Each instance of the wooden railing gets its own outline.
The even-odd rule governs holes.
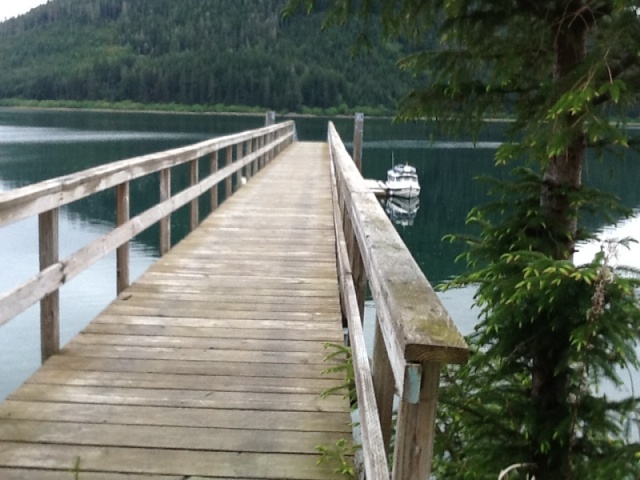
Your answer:
[[[397,417],[392,474],[393,480],[430,479],[440,370],[441,364],[467,362],[468,348],[431,286],[409,252],[373,194],[369,192],[356,165],[347,152],[331,121],[328,136],[332,160],[332,172],[339,275],[343,313],[348,322],[361,424],[365,473],[368,480],[390,479],[387,461],[391,436],[394,393],[398,393],[400,401]],[[377,316],[372,364],[369,364],[362,327],[365,293],[367,281],[375,304]],[[356,125],[356,136],[363,130]]]
[[[113,250],[117,250],[117,288],[118,294],[129,285],[129,240],[154,224],[160,222],[160,252],[165,254],[171,247],[171,213],[190,203],[190,227],[195,229],[199,222],[199,196],[209,192],[211,211],[218,207],[218,184],[224,181],[226,198],[232,194],[233,176],[243,176],[248,180],[294,139],[295,125],[290,121],[259,129],[217,138],[189,146],[120,161],[6,192],[0,194],[0,227],[37,215],[39,220],[40,273],[11,291],[0,296],[0,326],[35,303],[40,302],[42,361],[59,351],[59,288]],[[65,259],[59,260],[58,220],[60,207],[113,187],[116,192],[116,225],[113,230]],[[160,203],[130,219],[130,181],[160,172]],[[171,173],[173,168],[188,163],[190,172],[190,186],[174,195],[171,191]],[[210,175],[199,180],[199,161],[206,158],[210,163]],[[268,116],[267,123],[271,123],[272,117]]]

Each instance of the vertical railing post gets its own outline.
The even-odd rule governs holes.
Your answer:
[[[259,161],[259,165],[260,169],[264,168],[266,164],[266,154],[263,153],[260,157]],[[266,142],[265,141],[266,135],[261,135],[258,140],[259,140],[259,147],[260,149],[264,148]]]
[[[60,347],[60,311],[59,290],[58,289],[41,299],[40,306],[41,358],[43,363],[50,357],[58,352]],[[39,262],[41,271],[58,262],[59,258],[59,210],[56,208],[39,215]]]
[[[225,180],[225,200],[229,198],[232,194],[232,175],[228,175]],[[233,153],[232,146],[228,146],[226,149],[225,166],[231,165],[233,161]]]
[[[363,144],[364,122],[364,113],[356,113],[355,116],[354,132],[353,149],[353,159],[359,171],[362,172],[362,156]]]
[[[267,111],[265,117],[265,126],[270,126],[275,124],[276,115],[275,111]]]
[[[385,448],[390,452],[390,444],[392,429],[393,404],[395,389],[395,382],[382,332],[380,328],[380,319],[377,318],[375,327],[372,366],[372,376],[383,440]]]
[[[430,478],[433,455],[433,444],[435,433],[435,421],[439,386],[440,364],[433,362],[425,362],[421,364],[408,364],[405,376],[405,391],[402,395],[397,418],[395,449],[392,476],[393,480],[426,479]],[[419,393],[408,391],[419,387]],[[419,385],[414,384],[419,377]],[[406,398],[414,395],[417,398]],[[415,372],[412,376],[409,371]]]
[[[198,227],[199,223],[199,197],[197,197],[191,201],[190,206],[190,226],[192,232]],[[195,186],[199,181],[199,159],[195,159],[189,162],[190,176],[190,186]]]
[[[162,256],[169,251],[171,247],[171,216],[170,214],[160,220],[160,252]],[[160,202],[163,202],[167,200],[171,197],[171,171],[169,167],[160,171]]]
[[[271,126],[275,124],[276,116],[274,111],[270,111],[266,113],[265,126]],[[264,158],[264,165],[269,164],[273,157],[271,148],[266,154]],[[273,133],[270,133],[265,136],[265,141],[264,139],[266,145],[270,144],[273,138]]]
[[[217,183],[210,189],[210,203],[212,213],[218,206],[218,185]],[[218,171],[218,151],[214,151],[211,155],[210,167],[211,175]]]
[[[246,176],[247,182],[250,180],[253,174],[253,168],[254,162],[249,163],[245,168],[246,172]],[[246,155],[249,156],[252,154],[253,150],[253,139],[249,139],[246,143]]]
[[[117,294],[122,293],[130,284],[130,243],[127,242],[118,248],[116,253],[117,263]],[[125,182],[116,186],[116,225],[121,226],[130,220],[130,182]]]
[[[256,158],[252,163],[252,176],[254,176],[258,173],[259,169],[259,158]],[[254,152],[258,150],[259,149],[259,145],[258,138],[254,137],[251,141],[251,151]]]
[[[236,178],[236,191],[240,189],[242,185],[243,169],[244,168],[240,168],[235,174]],[[236,161],[238,162],[242,160],[243,156],[243,142],[239,142],[236,146]]]

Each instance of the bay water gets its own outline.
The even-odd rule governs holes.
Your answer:
[[[118,160],[186,145],[214,137],[259,127],[265,122],[262,116],[206,115],[0,109],[0,191],[5,191]],[[461,272],[465,265],[454,262],[462,247],[441,240],[447,233],[468,233],[465,221],[468,210],[487,199],[486,185],[473,179],[477,176],[495,174],[504,178],[507,174],[493,167],[493,153],[502,140],[503,125],[492,123],[477,142],[430,138],[432,132],[423,124],[394,124],[388,119],[366,119],[364,136],[363,173],[366,178],[384,179],[392,163],[409,163],[417,168],[422,188],[418,205],[412,205],[408,214],[391,205],[386,206],[401,236],[431,283],[435,285]],[[113,300],[116,294],[115,254],[111,254],[61,288],[61,339],[63,345]],[[40,364],[38,306],[34,306],[0,328],[0,401],[20,385]],[[586,183],[616,192],[626,206],[636,209],[634,217],[617,226],[593,223],[590,228],[604,231],[608,237],[632,236],[640,239],[640,164],[638,156],[628,155],[624,157],[612,156],[603,161],[591,159],[584,174]],[[115,223],[114,192],[105,192],[62,208],[60,218],[60,257],[64,258],[111,230]],[[31,218],[0,229],[0,293],[7,292],[38,273],[37,219]],[[140,235],[132,242],[131,262],[132,280],[144,272],[159,256],[159,232],[156,225]],[[477,319],[472,309],[473,289],[468,288],[441,293],[441,298],[462,333],[470,333]],[[137,214],[157,201],[159,194],[154,182],[140,182],[132,185],[132,214]],[[328,118],[295,118],[299,140],[324,141]],[[185,208],[172,217],[172,241],[176,244],[188,231],[188,216]],[[353,135],[353,119],[332,119],[348,148]],[[640,268],[640,249],[636,246],[630,251],[621,251],[619,261]],[[587,261],[599,247],[585,244],[576,256],[577,261]],[[189,171],[176,169],[174,182],[186,184]]]

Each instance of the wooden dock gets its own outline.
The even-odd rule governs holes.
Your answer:
[[[0,406],[0,476],[3,480],[124,479],[260,478],[315,479],[340,478],[331,464],[317,465],[319,445],[330,445],[351,435],[348,401],[338,394],[322,399],[320,393],[342,381],[339,377],[320,374],[326,367],[324,342],[341,343],[343,336],[338,284],[328,145],[319,143],[294,143],[228,200],[220,208],[125,291],[58,354],[51,357],[42,368]]]
[[[345,383],[342,374],[321,375],[337,361],[326,359],[325,342],[341,343],[346,320],[362,443],[362,470],[369,480],[409,480],[430,478],[441,365],[466,362],[469,354],[465,341],[360,172],[363,115],[356,115],[353,159],[331,121],[328,125],[327,143],[298,143],[293,120],[274,124],[273,114],[267,114],[265,127],[207,140],[193,145],[119,161],[0,193],[0,227],[31,217],[38,217],[39,274],[0,296],[0,326],[39,301],[42,368],[0,406],[0,480],[117,480],[222,478],[233,479],[338,479],[345,461],[318,464],[318,446],[326,446],[336,459],[345,452],[330,447],[351,436],[349,403],[340,391],[323,398],[322,392]],[[116,254],[118,298],[61,351],[59,288],[113,250]],[[107,190],[114,190],[115,228],[67,257],[60,259],[59,216],[62,207]],[[132,286],[129,272],[130,240],[158,222],[161,259]],[[159,203],[131,217],[131,181],[157,174]],[[171,214],[188,206],[192,234],[171,250]],[[361,324],[368,290],[376,310],[371,361]],[[181,166],[189,168],[189,186],[172,193],[172,173]],[[199,202],[209,202],[214,214],[200,224]]]

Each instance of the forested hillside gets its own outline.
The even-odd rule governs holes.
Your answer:
[[[321,33],[321,14],[281,19],[282,0],[51,0],[48,3],[20,17],[0,23],[0,98],[131,101],[147,103],[217,104],[258,106],[280,110],[299,111],[304,107],[368,106],[392,109],[411,80],[394,66],[401,49],[400,45],[379,45],[366,55],[352,56],[353,32],[348,29],[337,29]]]

